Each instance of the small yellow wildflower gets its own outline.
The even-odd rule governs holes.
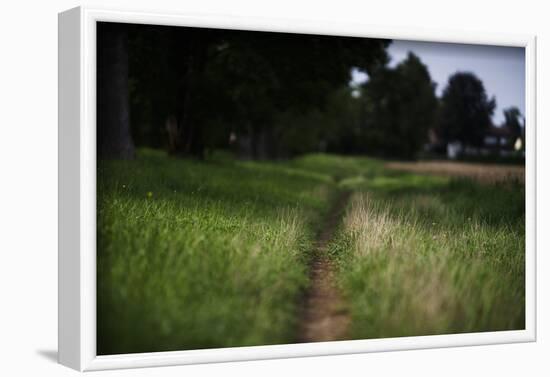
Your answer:
[[[153,194],[150,190],[148,193],[147,191],[147,197],[150,198],[154,195]]]

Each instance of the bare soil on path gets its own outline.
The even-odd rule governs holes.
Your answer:
[[[328,255],[327,247],[334,234],[350,196],[350,192],[342,192],[335,202],[328,215],[324,225],[316,241],[310,265],[310,285],[305,294],[305,298],[301,312],[298,337],[298,342],[313,342],[342,340],[347,339],[347,335],[350,319],[348,311],[335,282],[334,267]]]

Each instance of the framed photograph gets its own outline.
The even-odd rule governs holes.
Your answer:
[[[81,371],[535,341],[535,37],[390,28],[289,19],[252,19],[221,15],[168,14],[78,7],[59,14],[59,363]]]

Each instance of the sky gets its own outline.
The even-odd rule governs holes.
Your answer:
[[[390,56],[390,67],[394,67],[406,58],[409,51],[417,55],[427,67],[434,82],[436,83],[436,95],[441,96],[450,76],[458,71],[465,72],[472,72],[481,79],[489,97],[495,96],[497,106],[492,120],[497,126],[504,121],[503,109],[512,106],[518,107],[523,115],[525,112],[525,57],[523,48],[445,43],[409,41],[405,40],[394,40],[388,48],[388,52]],[[368,76],[355,71],[352,80],[355,84],[366,80]]]

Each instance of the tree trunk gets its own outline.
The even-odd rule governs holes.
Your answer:
[[[105,159],[132,159],[135,155],[135,149],[130,130],[130,114],[129,103],[128,70],[127,29],[125,24],[103,23],[98,23],[97,28],[97,148],[98,158]]]

